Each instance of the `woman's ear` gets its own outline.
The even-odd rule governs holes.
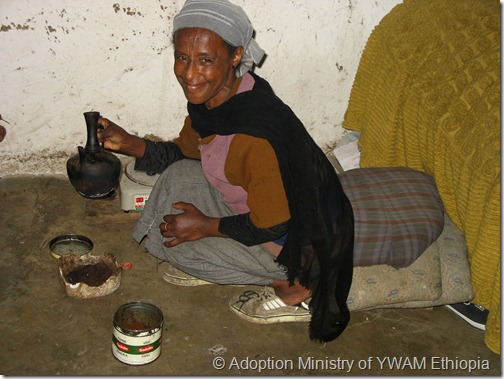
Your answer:
[[[235,51],[232,59],[233,65],[234,68],[238,67],[240,63],[243,56],[244,50],[242,46],[238,46]]]

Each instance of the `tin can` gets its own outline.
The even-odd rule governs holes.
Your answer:
[[[121,305],[114,314],[113,327],[112,352],[115,358],[124,363],[131,365],[143,365],[151,362],[158,358],[161,352],[161,341],[163,325],[163,315],[160,309],[151,304],[143,302],[133,302]]]
[[[85,236],[76,234],[67,234],[56,237],[50,241],[49,246],[52,256],[58,259],[64,255],[71,254],[82,256],[90,252],[93,248],[93,243],[90,239]]]

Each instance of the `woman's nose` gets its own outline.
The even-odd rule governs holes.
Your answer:
[[[185,72],[184,72],[186,79],[190,80],[198,75],[198,68],[194,61],[190,60],[186,66]]]

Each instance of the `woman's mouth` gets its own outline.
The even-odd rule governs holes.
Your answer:
[[[193,83],[195,84],[189,83],[184,83],[184,88],[185,86],[186,91],[191,92],[196,92],[200,90],[204,87],[204,84],[202,83]]]

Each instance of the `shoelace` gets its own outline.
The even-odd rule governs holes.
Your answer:
[[[238,300],[241,304],[239,307],[240,311],[244,304],[253,299],[259,298],[261,300],[265,300],[274,297],[274,298],[267,302],[261,305],[266,310],[272,310],[288,306],[280,298],[266,290],[261,291],[261,294],[255,291],[249,290],[240,295]],[[300,302],[299,304],[294,305],[294,307],[299,307],[304,309],[309,310],[308,304],[304,302]]]
[[[464,303],[464,305],[469,306],[469,305],[473,305],[474,307],[483,312],[487,311],[486,310],[484,307],[478,304],[467,302],[468,303]]]
[[[251,290],[247,290],[241,295],[240,296],[238,300],[241,304],[239,307],[240,310],[247,302],[253,299],[262,297],[265,299],[272,296],[271,295],[271,294],[266,291],[265,290],[260,293]]]

